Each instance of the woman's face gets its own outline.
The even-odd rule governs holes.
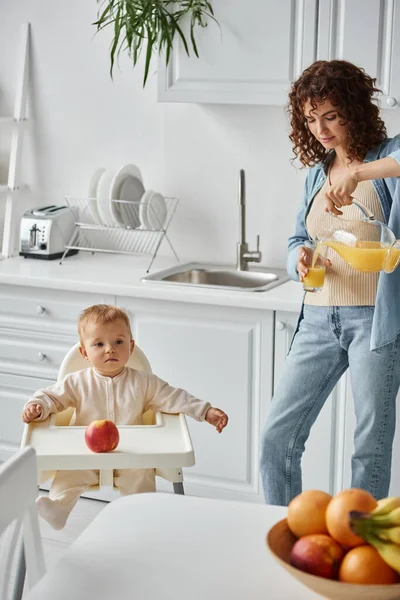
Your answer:
[[[315,110],[313,108],[310,101],[307,101],[304,106],[304,115],[309,129],[313,136],[328,150],[342,148],[346,151],[347,143],[347,134],[348,126],[338,114],[338,108],[333,105],[329,99],[317,103]]]

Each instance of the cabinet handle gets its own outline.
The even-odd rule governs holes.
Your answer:
[[[394,107],[397,103],[397,101],[395,97],[393,97],[389,96],[386,101],[387,103],[390,107]]]
[[[44,361],[46,357],[46,354],[41,352],[38,352],[38,360],[40,361]]]
[[[286,324],[284,322],[278,321],[277,320],[276,326],[277,330],[282,331],[286,328]]]
[[[45,312],[45,308],[42,306],[38,305],[36,308],[36,313],[39,314],[43,314]]]

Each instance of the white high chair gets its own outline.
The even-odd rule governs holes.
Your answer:
[[[99,486],[91,487],[90,491],[106,486],[113,486],[113,469],[155,468],[156,475],[173,483],[174,493],[184,494],[182,468],[194,465],[194,451],[184,414],[155,413],[148,410],[143,417],[144,425],[118,426],[120,441],[116,450],[108,453],[94,453],[89,450],[84,440],[85,426],[69,426],[75,409],[69,408],[59,413],[51,415],[44,421],[36,421],[25,425],[21,447],[31,446],[35,449],[37,458],[38,482],[40,486],[54,476],[54,470],[78,470],[95,469],[100,471]],[[87,368],[87,361],[80,355],[78,342],[67,353],[59,369],[58,381],[68,373]],[[143,371],[151,372],[150,364],[143,352],[136,344],[127,366]]]
[[[0,521],[0,536],[3,534],[0,550],[0,599],[5,600],[19,600],[22,596],[26,571],[28,575],[28,587],[32,589],[45,573],[45,565],[43,549],[35,503],[38,493],[35,474],[36,464],[35,451],[31,448],[27,448],[15,454],[0,467],[0,496],[1,500]],[[12,569],[15,560],[17,567],[13,584],[12,583]],[[18,537],[22,531],[22,538]]]

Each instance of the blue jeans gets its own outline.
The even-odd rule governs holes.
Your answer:
[[[389,490],[392,450],[396,418],[396,398],[400,383],[400,338],[372,353],[369,348],[374,307],[321,307],[304,305],[304,315],[287,358],[284,371],[270,407],[261,439],[261,457],[260,466],[266,503],[278,505],[287,505],[291,499],[302,491],[301,459],[310,430],[330,393],[344,372],[349,368],[355,409],[356,425],[354,436],[355,453],[352,457],[352,486],[367,490],[378,499],[387,496]]]

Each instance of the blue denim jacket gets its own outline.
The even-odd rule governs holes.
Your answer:
[[[370,350],[374,350],[394,341],[400,333],[400,265],[393,273],[387,274],[381,271],[379,277],[371,337]],[[296,281],[300,281],[296,266],[298,259],[298,247],[309,244],[310,238],[306,228],[306,219],[314,197],[326,180],[326,173],[324,165],[319,164],[309,170],[305,184],[304,197],[297,214],[295,232],[288,240],[288,253],[287,268],[289,276]],[[400,240],[400,177],[371,180],[380,202],[385,221],[396,237]],[[382,144],[368,152],[364,162],[369,162],[389,156],[393,158],[400,164],[400,134],[395,137],[386,139]]]

